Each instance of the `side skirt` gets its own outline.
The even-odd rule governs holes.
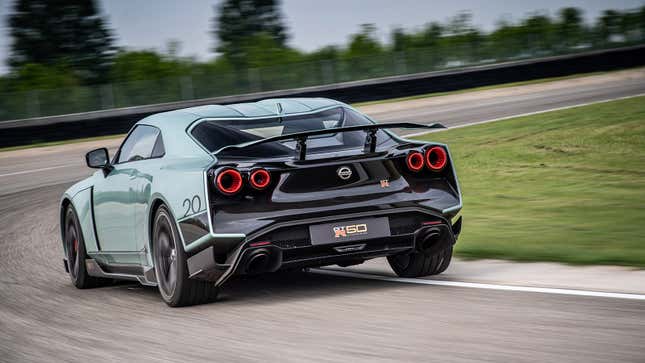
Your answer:
[[[112,279],[136,281],[146,286],[157,286],[155,273],[153,267],[144,267],[128,265],[120,265],[116,264],[103,267],[94,259],[86,259],[85,261],[87,273],[91,276]],[[106,269],[111,271],[107,273]]]

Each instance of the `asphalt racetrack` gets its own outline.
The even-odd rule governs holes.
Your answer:
[[[559,362],[645,362],[645,273],[621,269],[557,267],[546,264],[521,264],[455,261],[445,273],[422,284],[393,278],[385,261],[377,260],[355,268],[276,274],[231,280],[223,289],[218,302],[200,306],[172,309],[163,304],[155,288],[124,284],[84,291],[75,289],[63,269],[57,204],[63,190],[92,171],[84,166],[84,153],[94,147],[107,146],[114,150],[121,140],[113,139],[5,152],[0,152],[0,362],[45,361],[242,361],[331,361],[427,361],[464,362],[468,361]],[[361,106],[362,110],[379,121],[440,122],[450,127],[645,93],[645,70],[639,69],[574,79],[398,102]]]

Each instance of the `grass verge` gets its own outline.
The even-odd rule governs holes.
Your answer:
[[[455,161],[464,199],[464,228],[456,249],[457,255],[468,258],[499,258],[527,261],[551,261],[581,264],[608,264],[633,266],[645,268],[645,97],[629,99],[524,117],[430,134],[419,138],[449,143]]]

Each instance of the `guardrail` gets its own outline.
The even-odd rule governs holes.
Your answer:
[[[181,108],[209,104],[223,104],[252,101],[273,97],[328,97],[347,102],[360,102],[455,90],[490,85],[590,72],[611,70],[645,65],[645,45],[528,60],[517,61],[447,70],[377,78],[315,86],[182,101],[111,109],[64,115],[0,121],[0,147],[13,146],[45,141],[50,141],[124,133],[138,120],[150,114]]]
[[[453,69],[544,57],[579,53],[637,45],[645,43],[645,38],[638,42],[626,43],[607,43],[588,45],[595,48],[561,47],[549,49],[533,49],[527,44],[525,49],[499,49],[495,51],[486,47],[475,47],[465,43],[458,43],[450,47],[440,46],[429,48],[417,48],[396,52],[389,51],[368,56],[348,58],[344,57],[282,64],[272,66],[244,69],[223,69],[214,65],[196,64],[179,75],[161,78],[92,85],[80,85],[61,88],[32,90],[0,94],[0,121],[51,116],[191,100],[332,84],[370,79]]]

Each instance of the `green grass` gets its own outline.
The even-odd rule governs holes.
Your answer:
[[[645,97],[631,99],[581,107],[440,132],[420,137],[449,144],[456,164],[464,201],[464,228],[456,249],[457,255],[468,258],[500,258],[527,261],[552,261],[581,264],[609,264],[645,267]]]

